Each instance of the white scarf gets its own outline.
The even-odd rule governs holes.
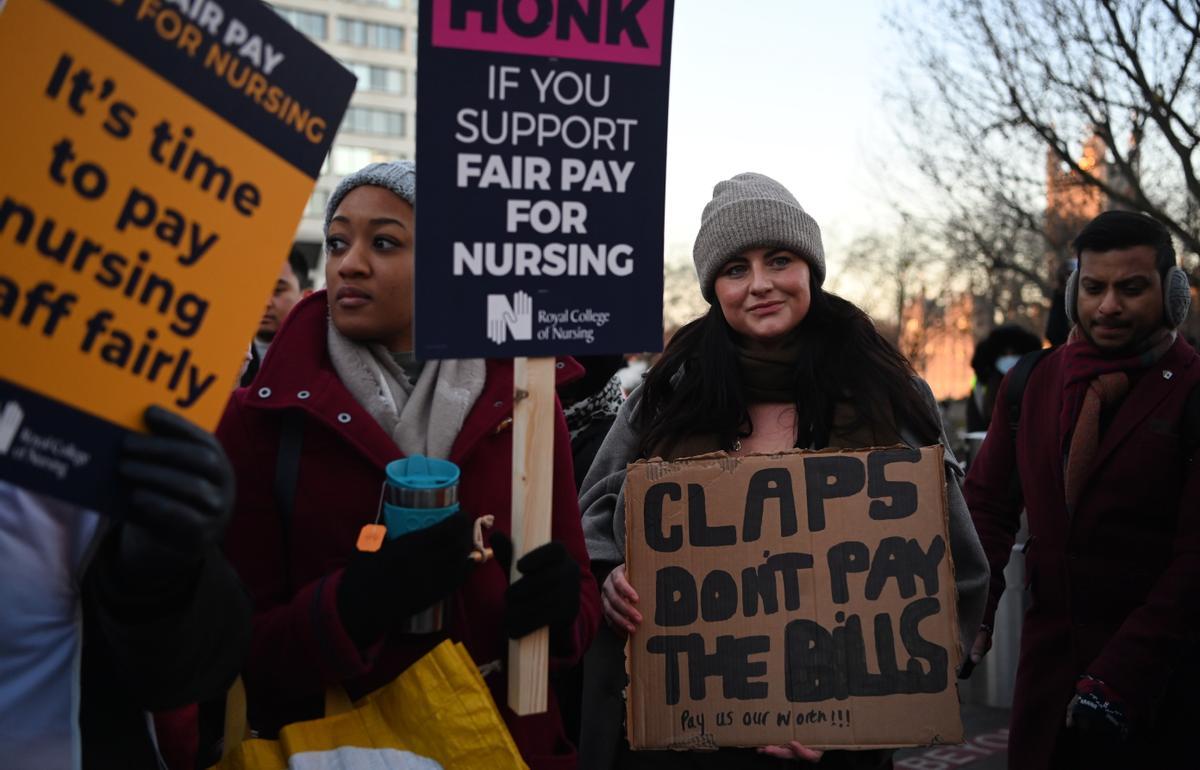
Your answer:
[[[483,359],[433,360],[427,361],[414,384],[383,345],[372,343],[360,343],[343,336],[330,321],[328,327],[328,348],[333,365],[340,379],[357,401],[378,423],[406,456],[418,454],[447,460],[468,413],[482,392],[486,375],[486,365]]]

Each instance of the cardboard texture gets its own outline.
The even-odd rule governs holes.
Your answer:
[[[639,595],[643,624],[627,643],[629,739],[634,749],[691,749],[779,744],[793,739],[813,748],[874,748],[962,742],[963,736],[954,674],[959,661],[953,568],[949,551],[942,447],[895,447],[847,452],[792,452],[739,457],[718,453],[671,462],[649,461],[630,464],[626,483],[627,577]]]

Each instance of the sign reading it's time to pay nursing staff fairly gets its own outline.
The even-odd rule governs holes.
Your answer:
[[[354,76],[263,4],[252,0],[8,0],[0,18],[0,187],[0,479],[104,512],[114,507],[113,470],[122,433],[141,428],[141,415],[149,404],[159,404],[213,430],[240,371],[245,350],[354,87]]]

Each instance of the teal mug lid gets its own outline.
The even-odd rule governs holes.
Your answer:
[[[458,485],[460,470],[456,464],[449,461],[426,457],[422,455],[412,455],[408,457],[393,461],[386,466],[387,483],[395,487],[413,489],[439,489]]]

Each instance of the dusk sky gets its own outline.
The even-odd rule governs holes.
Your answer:
[[[682,0],[675,5],[665,228],[668,260],[688,258],[703,208],[716,182],[743,171],[758,171],[772,176],[789,188],[822,228],[831,281],[846,268],[840,252],[845,245],[886,213],[873,170],[895,145],[882,102],[882,92],[897,59],[895,39],[883,20],[887,0],[863,0],[842,4],[789,0],[759,0],[735,4],[713,0]]]

